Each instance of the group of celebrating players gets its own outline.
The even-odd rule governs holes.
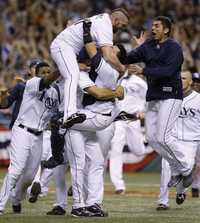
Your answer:
[[[56,190],[56,204],[48,214],[65,215],[66,199],[65,171],[69,164],[71,173],[73,201],[71,215],[75,217],[105,217],[109,215],[102,209],[104,190],[104,172],[106,167],[109,151],[111,146],[110,166],[111,178],[117,193],[125,193],[125,187],[122,177],[122,161],[121,156],[124,144],[128,144],[131,151],[138,156],[142,156],[152,151],[152,147],[163,159],[162,163],[161,190],[157,210],[168,210],[168,188],[177,187],[176,204],[182,204],[186,197],[186,190],[193,183],[194,166],[198,159],[199,131],[199,105],[200,95],[192,89],[192,74],[187,70],[181,70],[184,60],[181,46],[171,38],[172,21],[167,17],[163,16],[156,17],[152,24],[151,37],[146,40],[143,34],[137,39],[138,47],[127,54],[125,48],[120,44],[113,45],[113,36],[117,31],[126,27],[129,22],[129,16],[125,8],[114,9],[110,14],[104,13],[81,20],[67,27],[54,39],[50,47],[51,56],[57,67],[53,69],[46,62],[34,61],[35,73],[28,76],[28,80],[19,82],[8,95],[7,89],[1,89],[0,102],[1,108],[7,108],[15,101],[15,116],[12,121],[12,130],[10,156],[10,165],[1,188],[0,197],[0,214],[3,214],[7,200],[11,200],[14,213],[21,213],[21,201],[27,196],[27,189],[29,193],[29,202],[36,202],[38,196],[45,187],[50,176],[54,175]],[[145,119],[146,140],[149,145],[145,147],[140,120]],[[42,170],[39,174],[40,184],[38,180],[38,170]]]

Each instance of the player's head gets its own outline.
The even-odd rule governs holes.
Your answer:
[[[119,60],[122,64],[125,64],[126,63],[127,53],[125,47],[121,44],[118,44],[114,45],[113,49]]]
[[[188,70],[184,70],[181,72],[181,76],[183,88],[183,92],[184,94],[191,90],[192,89],[191,85],[192,87],[192,73]]]
[[[40,62],[42,63],[37,64],[35,70],[35,74],[37,77],[41,77],[42,78],[49,74],[50,72],[50,68],[49,64],[45,62]]]
[[[129,19],[129,15],[127,11],[125,9],[121,8],[118,8],[114,10],[111,13],[111,19],[113,27],[113,32],[115,33],[119,30],[124,28],[128,25]]]
[[[172,23],[171,19],[165,16],[159,16],[155,18],[154,19],[152,25],[152,37],[157,40],[160,41],[164,40],[168,37],[170,36],[172,27]]]
[[[195,72],[195,73],[192,74],[192,78],[193,82],[192,85],[192,89],[200,93],[200,73]]]
[[[35,74],[35,70],[37,65],[38,64],[42,62],[40,59],[33,59],[29,61],[28,65],[29,71],[28,69],[27,77],[25,77],[25,79],[29,79],[35,76],[36,72]]]

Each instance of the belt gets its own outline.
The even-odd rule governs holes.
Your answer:
[[[23,124],[19,124],[18,126],[23,129],[24,129],[28,132],[36,136],[38,136],[42,134],[42,131],[37,131],[24,126]]]
[[[100,115],[107,116],[111,116],[113,114],[109,113],[106,113],[108,114],[102,114]]]
[[[115,119],[114,121],[123,120],[123,121],[132,120],[133,121],[138,120],[138,119],[136,115],[137,114],[130,114],[125,112],[121,112]]]

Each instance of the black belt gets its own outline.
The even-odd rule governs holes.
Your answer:
[[[121,120],[125,121],[130,120],[134,121],[139,119],[138,118],[136,115],[137,114],[130,114],[125,112],[121,112],[115,119],[115,121]]]
[[[109,113],[106,113],[108,114],[102,114],[100,115],[107,116],[111,116],[113,114]]]
[[[24,126],[23,124],[19,124],[18,126],[23,129],[24,129],[30,133],[36,135],[34,136],[38,136],[42,134],[42,131],[37,131]]]

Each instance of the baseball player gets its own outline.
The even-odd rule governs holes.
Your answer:
[[[79,68],[76,57],[84,46],[83,37],[83,19],[63,30],[53,41],[50,48],[51,54],[53,59],[57,65],[62,76],[64,77],[65,83],[64,91],[65,95],[64,105],[64,121],[66,126],[70,127],[74,124],[83,122],[86,118],[84,114],[77,113],[77,97],[76,99],[77,86],[79,78]],[[129,17],[127,11],[120,8],[113,11],[109,14],[105,13],[94,16],[88,19],[92,22],[91,32],[92,38],[96,44],[101,50],[105,60],[121,73],[125,72],[125,66],[121,64],[113,51],[113,32],[115,32],[119,29],[124,28],[128,23]]]
[[[200,154],[200,149],[197,150],[196,160],[195,165],[196,163],[195,168],[193,174],[193,182],[191,188],[192,186],[192,197],[199,197],[200,180],[200,156],[199,152]],[[193,73],[192,76],[193,83],[192,84],[192,89],[197,92],[200,93],[200,74],[198,73]]]
[[[2,186],[0,196],[0,213],[2,214],[9,197],[11,197],[13,207],[13,211],[17,213],[21,212],[21,201],[26,193],[26,189],[31,183],[36,173],[40,163],[42,151],[42,132],[46,127],[50,118],[57,109],[59,103],[57,91],[53,87],[47,90],[52,82],[59,76],[58,71],[53,73],[49,73],[43,77],[35,77],[27,81],[24,91],[23,98],[17,118],[12,129],[10,159],[10,165]],[[7,103],[7,95],[1,95],[1,103]]]
[[[191,72],[187,71],[181,71],[181,75],[183,86],[183,93],[184,97],[180,113],[178,118],[175,124],[175,127],[173,131],[174,136],[177,138],[177,145],[181,148],[183,156],[187,157],[187,162],[191,169],[193,169],[195,162],[196,153],[198,148],[200,144],[200,116],[199,112],[200,106],[200,94],[195,91],[193,91],[191,87],[192,83],[192,77]],[[170,179],[170,175],[171,169],[168,162],[164,158],[162,161],[161,183],[160,188],[160,193],[159,197],[157,210],[164,210],[168,209],[168,183]],[[183,203],[186,197],[186,189],[184,185],[182,180],[176,187],[177,191],[176,198],[176,203],[179,205]]]
[[[144,112],[145,108],[145,101],[146,103],[145,97],[147,89],[147,85],[145,81],[135,75],[133,75],[128,78],[124,78],[122,81],[122,86],[126,87],[126,94],[123,100],[120,101],[119,104],[121,112],[114,123],[115,129],[114,135],[111,141],[110,162],[110,174],[111,180],[115,188],[115,191],[117,194],[125,192],[125,186],[122,174],[122,167],[123,163],[122,158],[122,154],[125,144],[127,144],[129,148],[135,155],[140,156],[145,153],[144,138],[141,128],[141,123],[139,119],[137,121],[137,114]]]
[[[170,187],[177,185],[183,178],[184,187],[188,187],[192,182],[192,170],[190,165],[178,145],[178,141],[172,134],[172,130],[180,112],[183,97],[182,92],[182,85],[180,76],[181,66],[183,62],[183,53],[179,44],[170,38],[170,34],[172,25],[171,21],[168,17],[160,16],[153,19],[152,30],[152,39],[145,42],[135,50],[131,51],[128,57],[128,63],[144,62],[146,66],[145,69],[138,65],[130,65],[129,70],[138,75],[144,74],[147,78],[148,89],[146,97],[147,103],[147,109],[145,117],[147,140],[150,145],[164,158],[169,162],[172,172],[171,180],[169,182]]]
[[[81,124],[76,124],[71,128],[74,130],[69,130],[66,135],[66,140],[68,147],[69,159],[71,163],[73,197],[74,201],[71,214],[74,216],[85,216],[85,207],[86,205],[86,210],[93,214],[91,216],[103,217],[108,216],[101,208],[103,197],[103,181],[104,163],[104,159],[97,136],[96,131],[106,128],[113,121],[116,116],[111,113],[113,113],[114,103],[111,101],[97,101],[93,98],[89,97],[85,95],[83,99],[84,110],[81,110],[87,114],[87,119]],[[95,68],[96,74],[95,85],[112,89],[116,89],[118,80],[121,75],[107,63],[97,51],[94,43],[90,43],[86,45],[86,49],[93,62],[94,62],[96,58],[96,63],[90,66]],[[118,52],[116,56],[119,52],[119,48],[115,47]],[[81,88],[85,89],[87,88],[83,87]],[[82,177],[85,176],[85,179]],[[81,76],[83,76],[82,72]],[[80,154],[82,154],[80,158]]]

